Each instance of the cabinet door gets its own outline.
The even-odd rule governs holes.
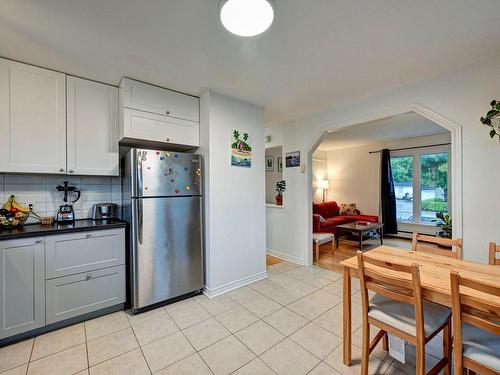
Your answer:
[[[44,247],[43,238],[29,238],[25,239],[2,241],[0,243],[0,323],[0,339],[34,329],[45,325],[45,288],[44,265]]]
[[[67,76],[67,145],[68,173],[83,175],[119,175],[118,115],[118,88],[104,84],[74,77]]]
[[[109,230],[101,230],[90,232],[75,233],[47,236],[45,239],[45,252],[46,278],[48,279],[99,269],[125,264],[125,238],[124,229],[111,229]]]
[[[115,305],[125,302],[125,265],[115,267],[47,280],[46,285],[47,305],[46,309],[47,313],[47,324],[53,323]]]
[[[0,59],[0,172],[50,173],[66,173],[66,99],[65,78],[64,74],[3,59]]]
[[[192,122],[160,115],[125,108],[124,111],[123,128],[124,126],[123,134],[124,138],[145,140],[197,147],[199,147],[199,123]]]
[[[122,82],[121,86],[123,97],[123,103],[124,107],[172,117],[197,122],[199,122],[199,99],[196,97],[137,81],[125,78]]]

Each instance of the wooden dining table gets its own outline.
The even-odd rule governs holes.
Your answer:
[[[480,280],[500,287],[500,266],[489,265],[421,252],[415,252],[387,246],[381,246],[372,250],[365,252],[366,256],[378,260],[408,265],[416,264],[420,265],[420,274],[423,299],[446,306],[451,308],[450,271],[455,271],[462,275]],[[358,271],[357,256],[341,261],[343,269],[343,361],[345,365],[350,366],[352,362],[351,348],[352,344],[351,313],[351,277],[358,277]],[[492,297],[488,295],[487,301],[500,309],[500,297]],[[470,293],[475,296],[481,298],[481,293],[465,288],[464,293]]]

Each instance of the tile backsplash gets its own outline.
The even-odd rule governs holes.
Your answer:
[[[60,184],[65,180],[69,181],[69,184],[77,187],[81,192],[81,197],[77,202],[73,204],[75,212],[76,219],[91,218],[92,206],[97,203],[115,203],[121,206],[121,182],[120,177],[82,176],[41,175],[33,174],[0,174],[0,208],[4,204],[11,194],[15,195],[18,202],[27,207],[29,203],[33,204],[33,211],[42,216],[55,216],[60,206],[64,204],[63,200],[64,192],[60,192],[56,190],[56,186]],[[68,201],[72,200],[76,196],[69,194]],[[34,222],[31,217],[28,222]]]

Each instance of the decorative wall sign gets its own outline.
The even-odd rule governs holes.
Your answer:
[[[265,164],[266,162],[265,168],[266,166],[266,172],[273,172],[274,170],[274,157],[272,156],[266,156],[265,159]]]
[[[294,152],[289,152],[285,154],[286,167],[288,168],[291,167],[299,167],[300,165],[300,151],[296,151]]]
[[[233,166],[249,168],[251,167],[252,149],[252,144],[251,135],[245,132],[241,132],[237,130],[232,130],[231,153],[231,165]]]

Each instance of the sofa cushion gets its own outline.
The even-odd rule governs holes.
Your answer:
[[[352,221],[366,221],[374,223],[379,223],[378,216],[372,215],[353,215],[347,217],[354,220]]]
[[[326,218],[328,217],[328,213],[327,206],[323,203],[317,203],[313,204],[313,214],[321,215],[322,217]]]
[[[339,208],[336,202],[334,201],[329,201],[331,202],[326,202],[324,203],[327,208],[327,217],[330,218],[337,216],[339,216],[339,212],[340,212]]]
[[[344,217],[340,216],[336,216],[338,217],[332,217],[327,219],[326,218],[324,223],[320,223],[323,225],[328,226],[335,226],[348,223],[350,221]]]
[[[342,203],[340,206],[340,215],[343,216],[349,216],[358,214],[360,212],[356,209],[356,205],[355,203],[351,203],[347,204],[346,203]]]

